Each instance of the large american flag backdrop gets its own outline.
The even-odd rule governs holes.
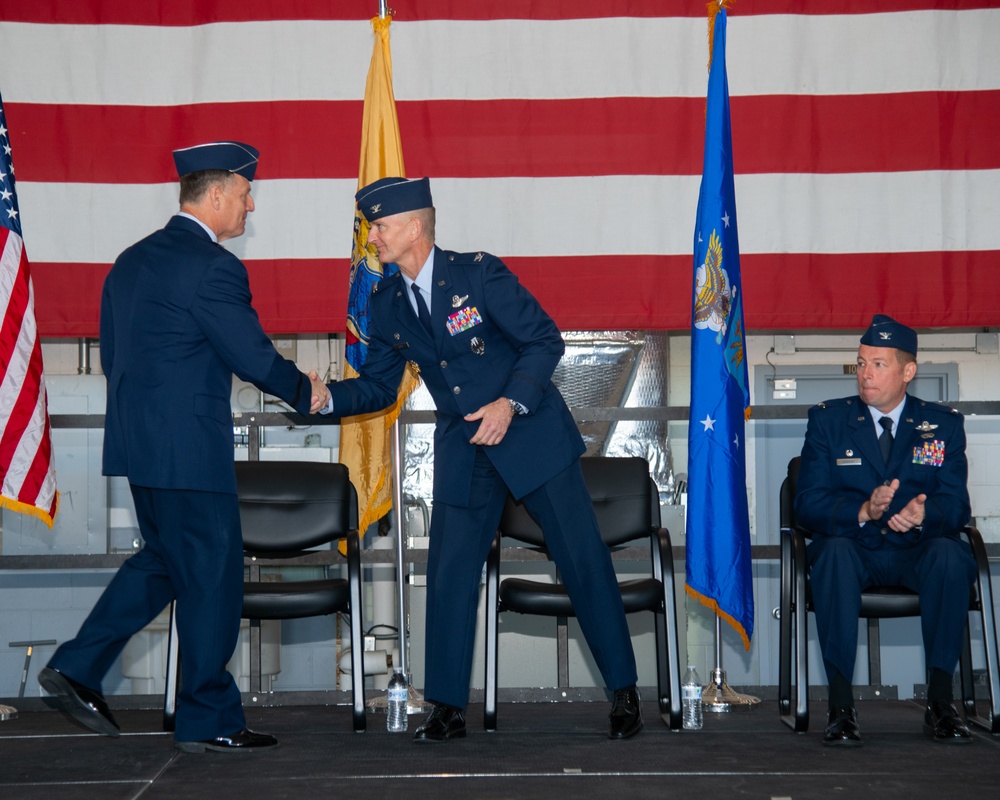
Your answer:
[[[262,150],[249,233],[227,244],[247,263],[261,321],[274,333],[341,332],[345,329],[353,201],[357,180],[363,94],[377,0],[33,0],[0,7],[0,79],[17,169],[25,242],[31,248],[39,331],[49,337],[97,335],[100,285],[120,250],[165,222],[177,205],[171,149],[213,139],[247,140]],[[1000,325],[1000,11],[995,0],[738,0],[729,12],[728,60],[745,313],[748,330],[862,328],[876,311],[895,313],[916,327]],[[438,240],[449,249],[490,251],[502,256],[565,329],[689,329],[693,226],[701,171],[707,74],[707,9],[701,0],[395,0],[392,33],[395,93],[409,176],[430,175],[439,217]]]

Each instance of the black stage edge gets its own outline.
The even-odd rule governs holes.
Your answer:
[[[251,727],[277,735],[280,746],[260,753],[185,755],[173,750],[171,734],[162,733],[158,710],[117,710],[124,732],[118,740],[91,734],[36,699],[20,702],[18,718],[0,723],[0,796],[28,800],[116,800],[120,798],[205,800],[307,798],[497,798],[657,798],[789,798],[811,800],[830,797],[900,799],[967,796],[996,797],[1000,783],[1000,740],[975,729],[973,743],[962,746],[936,745],[922,734],[923,709],[917,701],[865,700],[858,705],[865,746],[847,750],[822,747],[823,703],[812,704],[812,730],[799,736],[780,723],[775,700],[765,700],[754,710],[706,714],[702,731],[671,732],[658,718],[654,701],[643,702],[646,729],[632,740],[611,743],[604,734],[609,703],[597,702],[500,703],[496,733],[482,730],[482,704],[469,706],[469,737],[442,745],[413,743],[410,738],[419,720],[410,720],[410,734],[387,734],[384,715],[369,713],[366,733],[352,732],[349,706],[289,706],[246,709]]]

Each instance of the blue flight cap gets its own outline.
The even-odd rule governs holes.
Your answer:
[[[873,317],[871,324],[860,339],[861,344],[876,347],[886,347],[902,350],[915,356],[917,352],[917,334],[913,329],[901,323],[886,315],[878,314]]]
[[[365,186],[356,193],[355,198],[359,208],[369,222],[388,216],[409,211],[433,207],[428,177],[410,180],[400,177],[386,177]]]
[[[248,144],[232,141],[223,141],[197,145],[173,151],[175,164],[180,178],[195,172],[207,170],[222,170],[241,175],[249,181],[253,180],[259,157],[259,151]]]

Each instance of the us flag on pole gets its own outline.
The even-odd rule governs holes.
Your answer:
[[[0,302],[3,312],[0,334],[0,476],[2,483],[0,506],[37,517],[51,527],[57,510],[58,501],[40,343],[34,315],[34,298],[29,265],[22,239],[10,144],[2,100],[0,96]]]

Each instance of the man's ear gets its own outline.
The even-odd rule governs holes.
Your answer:
[[[914,361],[909,361],[904,365],[903,376],[903,380],[907,384],[913,380],[917,372],[917,363]]]

